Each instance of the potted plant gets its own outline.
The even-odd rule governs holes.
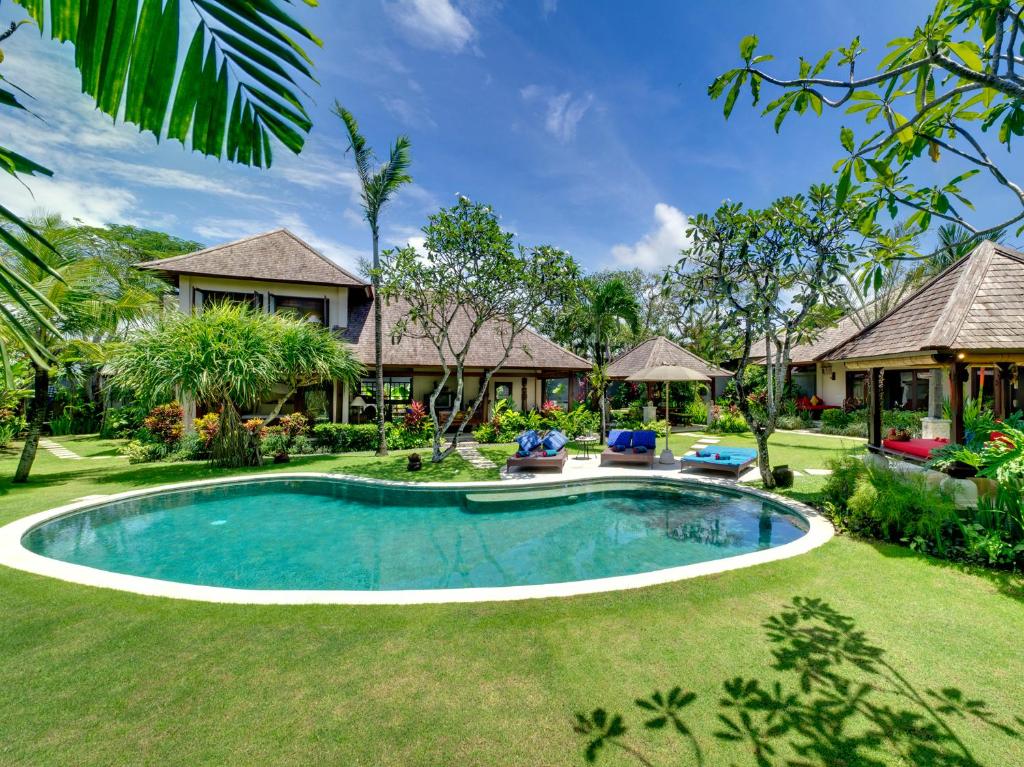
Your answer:
[[[957,444],[949,444],[932,452],[928,467],[946,474],[955,479],[968,479],[977,475],[981,462],[981,455],[968,448]]]
[[[407,471],[419,471],[422,467],[422,461],[421,456],[417,453],[413,453],[408,456],[408,460]]]

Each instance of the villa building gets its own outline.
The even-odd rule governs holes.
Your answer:
[[[341,267],[286,229],[281,229],[195,252],[139,265],[164,275],[177,289],[177,308],[184,313],[198,311],[215,301],[245,302],[264,312],[289,312],[329,326],[341,338],[350,343],[357,358],[369,368],[357,391],[335,381],[318,389],[301,391],[282,412],[307,411],[322,419],[340,422],[367,422],[375,420],[377,407],[384,407],[389,418],[400,417],[413,400],[426,402],[442,371],[435,348],[424,340],[406,337],[395,343],[391,333],[408,309],[400,300],[382,305],[383,327],[384,392],[379,398],[372,369],[374,362],[374,296],[370,284]],[[496,399],[510,398],[518,408],[530,409],[550,400],[565,406],[582,398],[583,375],[591,369],[591,363],[529,329],[520,335],[504,367],[491,379],[478,419]],[[477,336],[468,356],[464,407],[476,398],[485,371],[500,361],[503,349],[499,326],[488,326]],[[452,407],[455,383],[452,379],[439,399],[440,408]],[[269,413],[273,403],[265,401],[252,415]]]

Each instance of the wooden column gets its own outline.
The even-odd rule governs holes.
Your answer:
[[[977,368],[968,368],[969,380],[969,395],[971,399],[977,400],[980,397],[981,389],[979,378],[979,372]]]
[[[1024,411],[1024,365],[1018,363],[1016,367],[1017,373],[1016,372],[1017,379],[1016,383],[1017,387],[1016,396],[1017,394],[1016,407],[1019,410]]]
[[[882,368],[870,368],[869,373],[868,389],[869,409],[868,435],[870,447],[881,448],[882,434]]]
[[[995,404],[994,409],[995,418],[1003,420],[1012,412],[1012,399],[1010,367],[1009,363],[995,363],[994,368],[994,375],[993,379]]]
[[[528,409],[528,402],[527,379],[526,377],[521,377],[521,410],[524,414]]]
[[[965,364],[961,362],[953,362],[950,368],[950,396],[949,401],[952,419],[951,432],[951,442],[962,445],[965,437],[963,406],[964,402],[963,394],[965,373],[967,369]]]
[[[484,387],[485,373],[479,374],[478,392],[483,392],[480,408],[477,413],[479,419],[482,423],[490,420],[489,403],[489,394]]]

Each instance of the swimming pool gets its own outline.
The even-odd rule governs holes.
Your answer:
[[[259,594],[329,593],[368,596],[354,601],[393,601],[372,596],[407,594],[394,601],[448,601],[414,597],[447,592],[456,602],[471,591],[479,596],[507,591],[501,598],[542,595],[531,590],[576,584],[608,584],[633,577],[684,570],[690,566],[741,558],[799,542],[809,531],[808,519],[773,500],[744,491],[691,481],[648,479],[593,480],[526,485],[421,486],[359,481],[326,476],[295,475],[212,483],[137,494],[57,514],[27,527],[20,538],[23,549],[41,558],[134,581],[145,580],[223,592]],[[570,592],[606,590],[592,585]]]

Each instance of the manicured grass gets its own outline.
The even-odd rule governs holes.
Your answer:
[[[584,738],[573,733],[573,713],[601,706],[627,715],[628,740],[657,765],[695,763],[690,743],[666,730],[647,731],[633,699],[678,685],[697,696],[678,714],[696,736],[705,765],[754,765],[758,747],[767,764],[1010,765],[1024,763],[1024,583],[1010,576],[961,569],[894,547],[838,538],[818,550],[786,561],[654,588],[575,598],[506,603],[399,607],[248,607],[163,600],[83,587],[0,568],[0,765],[180,764],[511,765],[583,764]],[[0,486],[0,522],[77,497],[216,473],[202,465],[129,466],[120,458],[62,462],[44,454],[28,487]],[[315,457],[267,470],[334,470],[406,478],[403,454],[380,461],[370,456]],[[425,468],[417,478],[484,478],[457,459],[445,469]],[[768,727],[759,688],[771,694],[776,681],[787,698]],[[799,435],[789,435],[790,466],[819,453]],[[723,707],[727,681],[740,676],[749,694],[737,707]],[[739,741],[716,737],[728,729],[719,714],[738,723],[745,712],[758,739],[741,725]],[[613,744],[600,753],[601,764],[637,764]],[[10,476],[15,457],[0,457],[0,473]],[[835,703],[856,691],[860,696],[850,708]],[[498,445],[483,451],[498,458],[510,449]],[[741,438],[724,437],[723,444],[745,444]]]

